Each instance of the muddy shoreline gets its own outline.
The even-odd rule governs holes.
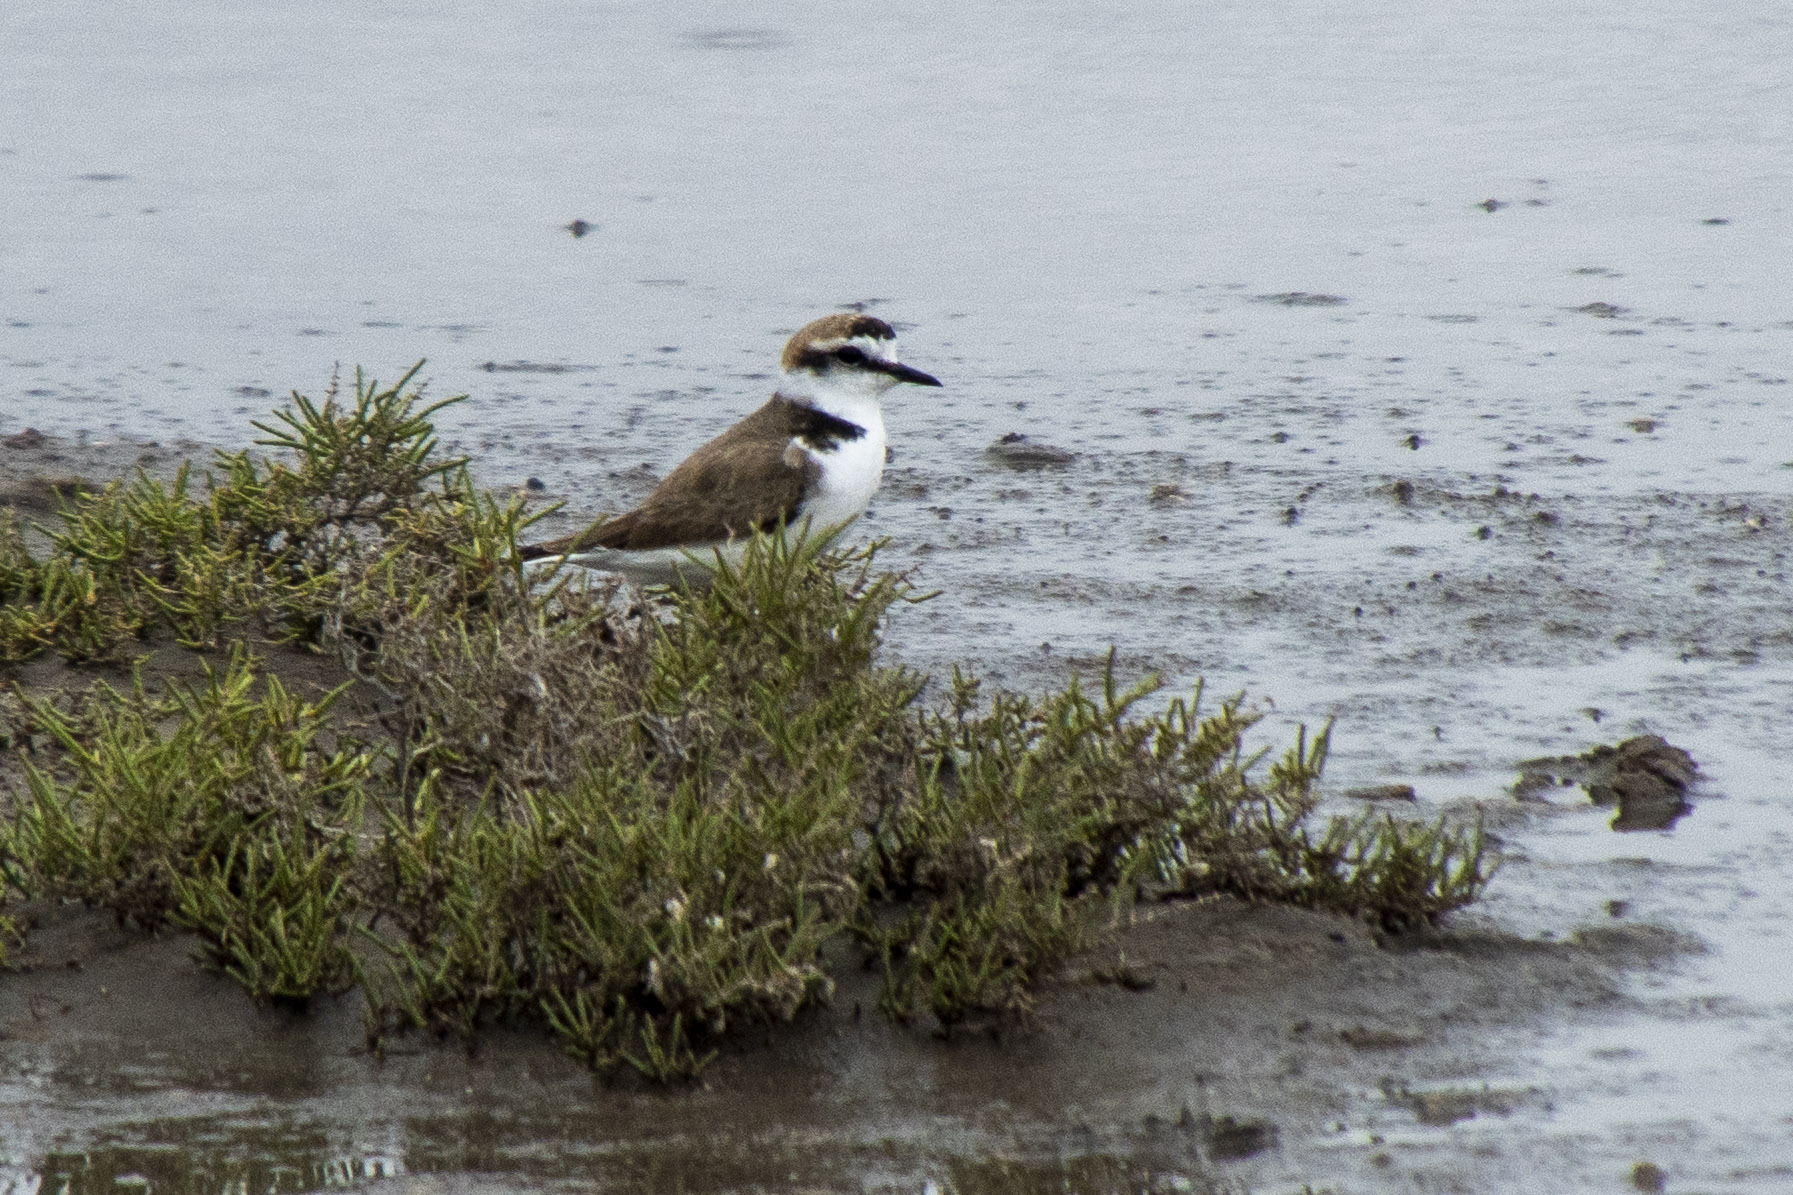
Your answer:
[[[829,1007],[735,1044],[697,1084],[658,1091],[627,1082],[596,1083],[539,1033],[491,1031],[471,1054],[454,1044],[402,1038],[383,1060],[369,1056],[351,1001],[326,1001],[305,1015],[254,1007],[232,983],[197,966],[182,935],[144,939],[84,910],[46,910],[0,993],[10,1115],[42,1155],[12,1160],[49,1177],[75,1151],[88,1156],[74,1190],[96,1190],[159,1155],[162,1181],[231,1169],[382,1166],[454,1190],[483,1184],[551,1190],[561,1182],[639,1183],[649,1190],[810,1188],[914,1191],[932,1180],[963,1192],[1055,1189],[1056,1175],[1105,1176],[1078,1189],[1373,1189],[1381,1181],[1424,1186],[1477,1121],[1549,1110],[1554,1092],[1518,1075],[1539,1038],[1563,1022],[1625,1016],[1624,974],[1670,965],[1698,946],[1665,930],[1614,921],[1556,942],[1524,941],[1460,918],[1456,927],[1386,944],[1344,918],[1221,901],[1150,907],[1043,994],[1040,1024],[1025,1032],[961,1031],[946,1041],[923,1025],[888,1026],[870,1012],[874,987],[843,982]],[[1559,1179],[1613,1179],[1575,1166],[1572,1141],[1537,1140],[1533,1145]],[[1519,1174],[1542,1160],[1496,1148],[1486,1163]]]
[[[305,1015],[254,1007],[234,984],[197,966],[184,936],[141,937],[88,910],[33,906],[33,934],[0,984],[0,1113],[27,1129],[8,1141],[10,1174],[95,1191],[140,1174],[176,1186],[270,1176],[282,1191],[404,1174],[408,1189],[547,1189],[590,1182],[666,1190],[825,1188],[977,1191],[1423,1188],[1463,1169],[1464,1135],[1482,1123],[1548,1115],[1556,1096],[1530,1067],[1537,1044],[1567,1024],[1616,1021],[1636,1012],[1633,981],[1699,951],[1696,939],[1614,915],[1549,940],[1520,938],[1471,911],[1435,930],[1389,939],[1337,916],[1214,900],[1146,906],[1044,992],[1039,1023],[1025,1032],[962,1030],[946,1041],[923,1025],[889,1026],[874,1014],[872,980],[842,982],[829,1007],[733,1045],[699,1084],[665,1091],[591,1079],[544,1036],[523,1030],[482,1036],[476,1053],[410,1036],[381,1059],[368,1054],[355,1000],[324,1001]],[[0,448],[0,496],[39,519],[69,476],[101,481],[139,467],[167,475],[194,446],[45,442]],[[1571,1136],[1475,1146],[1480,1166],[1609,1185],[1624,1178],[1611,1157],[1585,1162]],[[1491,796],[1485,810],[1499,833],[1579,811]],[[68,666],[41,660],[28,665],[35,685]]]

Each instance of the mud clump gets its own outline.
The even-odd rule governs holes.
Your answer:
[[[1554,785],[1580,784],[1594,805],[1618,809],[1610,826],[1619,831],[1666,829],[1692,810],[1686,795],[1698,777],[1698,769],[1689,753],[1654,734],[1627,739],[1614,746],[1598,745],[1582,755],[1533,759],[1520,764],[1521,776],[1513,791],[1522,799],[1535,797]]]
[[[1257,301],[1267,303],[1291,307],[1328,307],[1345,305],[1349,300],[1342,296],[1330,294],[1295,291],[1268,294],[1257,296]]]
[[[1341,795],[1348,799],[1367,801],[1392,801],[1415,802],[1418,798],[1412,785],[1400,784],[1381,784],[1347,789]]]
[[[986,456],[995,463],[1014,470],[1034,470],[1067,466],[1075,460],[1075,453],[1049,444],[1032,441],[1024,434],[1010,432],[986,448]]]
[[[1506,1116],[1534,1097],[1535,1093],[1493,1089],[1485,1086],[1480,1088],[1449,1088],[1418,1091],[1390,1085],[1385,1088],[1384,1093],[1389,1102],[1408,1107],[1421,1125],[1441,1127],[1486,1114]]]
[[[1148,500],[1155,505],[1167,506],[1187,504],[1190,498],[1179,483],[1155,483],[1151,489]]]
[[[1364,1051],[1383,1051],[1408,1049],[1421,1043],[1423,1039],[1419,1034],[1371,1028],[1362,1026],[1355,1026],[1338,1031],[1338,1039],[1355,1050]]]
[[[1275,1147],[1277,1140],[1277,1131],[1274,1123],[1255,1119],[1239,1120],[1229,1115],[1208,1120],[1203,1128],[1210,1155],[1217,1161],[1237,1161],[1260,1154]]]
[[[76,475],[59,477],[33,475],[21,479],[0,481],[0,506],[31,515],[49,515],[76,496],[95,488]]]

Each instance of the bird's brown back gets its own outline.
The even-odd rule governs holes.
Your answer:
[[[674,469],[638,508],[569,536],[521,548],[521,559],[530,560],[600,548],[638,550],[713,543],[778,526],[794,518],[803,499],[820,475],[816,463],[792,441],[799,438],[819,448],[866,434],[862,427],[776,395],[766,404],[705,445]]]

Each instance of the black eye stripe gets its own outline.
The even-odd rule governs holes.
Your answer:
[[[834,351],[833,355],[837,361],[848,364],[863,364],[866,360],[866,354],[856,346],[846,345]]]

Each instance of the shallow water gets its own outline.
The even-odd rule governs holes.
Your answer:
[[[1117,647],[1123,669],[1274,701],[1265,743],[1336,716],[1331,784],[1413,783],[1427,809],[1500,796],[1518,761],[1653,731],[1690,751],[1707,775],[1692,814],[1671,832],[1619,835],[1565,790],[1558,811],[1517,825],[1485,914],[1531,938],[1620,917],[1698,935],[1708,952],[1635,979],[1629,1016],[1542,1026],[1500,1064],[1499,1083],[1550,1090],[1549,1106],[1404,1131],[1403,1150],[1474,1176],[1491,1142],[1509,1152],[1475,1189],[1521,1189],[1571,1151],[1606,1175],[1654,1155],[1678,1186],[1774,1191],[1793,1173],[1793,988],[1780,947],[1793,893],[1784,728],[1793,723],[1789,395],[1792,131],[1784,91],[1793,17],[1709,3],[1509,3],[1421,15],[1398,3],[1106,5],[836,7],[538,4],[504,12],[456,2],[356,7],[142,3],[98,21],[85,6],[44,2],[0,10],[0,436],[19,430],[233,444],[289,388],[317,394],[337,363],[391,378],[423,356],[434,394],[469,393],[442,426],[494,486],[538,477],[581,516],[628,505],[684,453],[762,400],[782,336],[817,313],[856,302],[900,324],[907,358],[949,382],[890,402],[895,461],[867,525],[943,596],[892,618],[894,655],[931,671],[967,659],[1004,684],[1045,684]],[[370,1143],[352,1094],[293,1095],[280,1085],[302,1051],[235,1087],[150,1065],[148,1116],[115,1090],[73,1099],[69,1067],[7,1072],[0,1100],[30,1122],[31,1090],[58,1093],[54,1130],[0,1133],[13,1190],[108,1189],[125,1173],[161,1189],[331,1186],[398,1169],[469,1187],[513,1171],[543,1185],[595,1172],[565,1126],[498,1134],[490,1166],[406,1128]],[[1139,1143],[1104,1141],[1089,1172],[987,1173],[1036,1123],[1019,1114],[928,1155],[963,1157],[969,1179],[849,1152],[815,1184],[1028,1189],[1197,1180],[1148,1166]],[[1065,467],[1014,472],[984,453],[1010,431],[1077,453]],[[671,1160],[667,1187],[722,1189],[766,1180],[685,1174]]]

